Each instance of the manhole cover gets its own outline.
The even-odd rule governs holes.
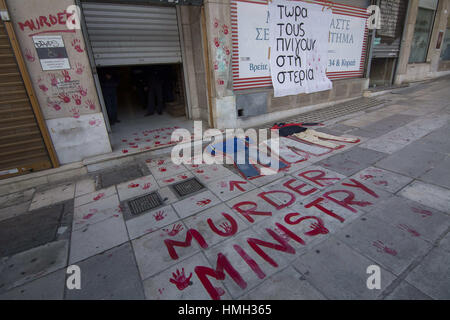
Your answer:
[[[173,189],[179,197],[183,197],[190,194],[194,193],[206,187],[202,184],[195,178],[192,178],[173,185],[172,186]]]
[[[132,215],[136,215],[147,211],[155,208],[163,204],[162,200],[157,192],[153,192],[153,193],[148,194],[132,200],[128,202],[128,205],[130,209]]]

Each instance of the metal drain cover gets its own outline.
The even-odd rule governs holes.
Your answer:
[[[137,215],[139,214],[155,208],[163,204],[163,202],[161,198],[157,192],[154,192],[137,198],[127,202],[130,209],[132,215]]]
[[[195,178],[195,177],[190,179],[174,184],[171,186],[176,193],[179,197],[183,197],[190,194],[194,193],[206,187],[201,183]]]

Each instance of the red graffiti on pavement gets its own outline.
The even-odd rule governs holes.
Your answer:
[[[178,233],[184,229],[182,225],[180,224],[175,224],[177,225],[173,225],[171,230],[167,229],[161,229],[164,231],[170,236],[174,236],[178,234]]]
[[[373,246],[377,248],[377,251],[382,252],[389,254],[393,256],[395,256],[397,255],[397,251],[396,250],[389,247],[385,245],[384,244],[382,241],[378,240],[372,243]]]
[[[187,278],[185,274],[184,268],[182,268],[181,274],[180,272],[177,268],[176,273],[172,273],[173,279],[172,277],[169,281],[174,284],[176,285],[177,289],[181,291],[188,287],[190,284],[190,280],[192,276],[192,272]]]

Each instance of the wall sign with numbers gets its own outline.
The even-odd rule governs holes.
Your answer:
[[[232,43],[233,47],[232,64],[234,90],[243,90],[253,88],[272,86],[269,62],[269,27],[268,0],[231,0]],[[327,76],[330,80],[358,77],[363,76],[368,34],[366,26],[367,13],[365,8],[339,4],[320,0],[306,2],[324,5],[332,10],[332,20],[330,24],[329,37]]]

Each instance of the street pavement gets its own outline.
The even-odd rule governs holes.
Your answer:
[[[360,137],[359,143],[338,143],[344,147],[321,155],[293,156],[288,170],[246,181],[233,165],[175,164],[171,162],[170,153],[157,155],[145,153],[124,164],[112,161],[88,166],[88,175],[68,178],[61,184],[37,186],[18,192],[0,195],[0,299],[407,299],[450,299],[450,78],[446,77],[406,90],[399,89],[376,98],[387,100],[383,105],[327,122],[325,127],[316,130],[341,136]],[[159,207],[140,214],[132,214],[128,201],[155,192],[162,202]],[[206,187],[182,198],[174,192],[172,185],[195,177]],[[69,289],[66,282],[71,273],[66,270],[71,264],[80,267],[81,289]],[[368,266],[379,267],[379,288],[368,288]]]

